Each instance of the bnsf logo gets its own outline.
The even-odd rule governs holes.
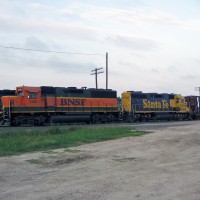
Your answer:
[[[63,105],[72,106],[84,106],[86,101],[85,99],[61,99],[60,98],[62,107]]]

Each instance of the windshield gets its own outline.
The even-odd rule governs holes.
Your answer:
[[[17,95],[20,96],[24,96],[24,94],[22,90],[22,88],[18,88],[17,91]]]

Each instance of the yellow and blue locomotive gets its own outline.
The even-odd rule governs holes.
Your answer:
[[[190,117],[190,110],[185,101],[185,99],[183,96],[175,94],[161,93],[163,94],[155,93],[147,93],[131,91],[127,91],[127,92],[122,93],[122,112],[123,120],[131,122],[132,121],[147,121],[151,119],[164,119],[171,120],[169,119],[180,120],[189,119]]]

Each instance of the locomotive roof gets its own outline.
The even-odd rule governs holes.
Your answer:
[[[168,93],[161,93],[149,92],[135,91],[126,91],[129,92],[132,94],[138,94],[151,95],[179,95],[182,96],[180,94]]]

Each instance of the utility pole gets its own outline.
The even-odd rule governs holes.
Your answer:
[[[199,91],[198,102],[199,106],[198,109],[200,109],[200,87],[195,87],[195,91]],[[200,110],[197,111],[200,112]]]
[[[91,70],[92,74],[90,75],[95,75],[96,89],[98,89],[97,75],[101,73],[105,73],[102,71],[98,71],[104,68],[96,68],[93,70]]]
[[[108,52],[106,52],[106,89],[108,89]]]
[[[195,87],[195,91],[199,91],[199,97],[200,95],[200,87]]]

